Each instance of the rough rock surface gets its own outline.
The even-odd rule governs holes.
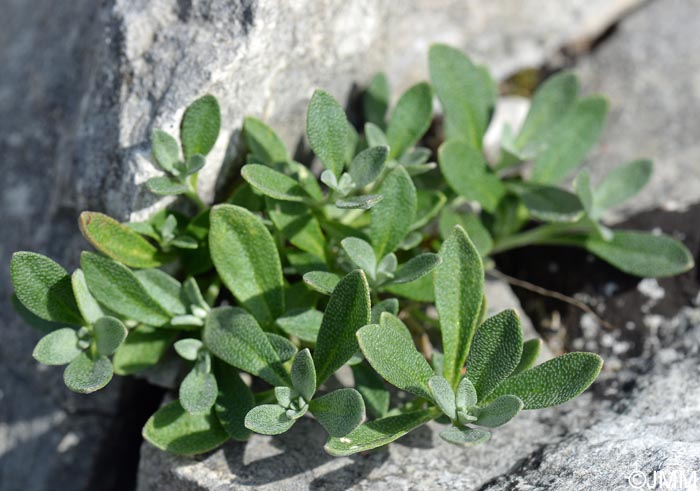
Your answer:
[[[695,0],[664,0],[651,3],[626,18],[618,26],[616,31],[589,56],[582,58],[576,69],[585,91],[605,94],[609,101],[609,120],[600,145],[589,161],[595,183],[616,165],[641,157],[652,158],[655,164],[654,176],[645,191],[620,209],[611,217],[616,220],[633,213],[663,205],[670,210],[700,201],[700,173],[697,168],[700,157],[700,120],[697,116],[697,109],[700,105],[700,32],[697,15],[700,4]]]
[[[558,439],[582,422],[567,416],[576,406],[578,418],[593,411],[586,398],[558,408],[540,412],[525,412],[508,425],[497,430],[489,444],[469,451],[446,444],[438,437],[435,424],[424,427],[402,439],[387,452],[380,452],[369,455],[335,459],[324,452],[325,434],[310,418],[304,418],[287,433],[275,438],[256,435],[246,444],[231,442],[208,456],[195,459],[168,455],[147,443],[143,443],[138,485],[139,491],[163,490],[182,491],[188,490],[229,491],[248,489],[253,486],[261,490],[278,490],[410,489],[418,482],[421,489],[472,489],[506,472],[515,460],[528,455],[545,443]],[[536,334],[529,319],[525,316],[516,297],[505,282],[487,281],[485,290],[489,303],[489,315],[512,307],[521,314],[525,339],[534,338]],[[546,349],[541,355],[539,363],[552,356]]]
[[[562,46],[584,43],[598,35],[614,20],[640,1],[636,0],[570,0],[543,5],[536,0],[489,3],[457,0],[414,0],[399,2],[387,0],[307,0],[282,3],[271,0],[245,0],[240,2],[156,0],[148,2],[117,0],[105,26],[106,41],[100,44],[98,62],[83,108],[72,160],[66,164],[66,196],[77,188],[80,206],[99,208],[122,218],[155,203],[141,184],[157,172],[148,161],[148,141],[153,127],[173,129],[187,103],[207,91],[218,96],[222,104],[224,130],[200,179],[200,193],[211,199],[222,162],[233,156],[242,117],[249,114],[264,118],[279,132],[293,149],[303,134],[306,104],[314,88],[322,87],[344,101],[355,84],[365,84],[377,70],[385,70],[398,90],[427,77],[427,48],[438,40],[467,49],[477,60],[488,63],[498,78],[525,66],[539,65],[559,53]]]

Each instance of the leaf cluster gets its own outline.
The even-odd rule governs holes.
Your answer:
[[[330,436],[325,448],[331,455],[346,455],[379,447],[434,419],[448,425],[439,435],[449,443],[468,446],[486,442],[494,429],[523,411],[561,404],[583,392],[597,377],[603,361],[592,353],[570,353],[535,366],[541,342],[524,339],[517,313],[508,310],[487,318],[483,268],[493,266],[489,254],[537,242],[581,246],[632,274],[658,276],[682,272],[693,263],[684,246],[668,236],[609,230],[600,221],[605,211],[637,193],[650,177],[651,163],[639,160],[617,169],[594,188],[584,170],[578,174],[570,191],[560,183],[579,165],[601,131],[606,105],[600,97],[579,97],[577,83],[571,74],[558,74],[538,89],[525,124],[517,134],[505,132],[500,162],[487,162],[481,147],[497,95],[488,72],[454,49],[439,44],[430,50],[431,84],[420,82],[403,93],[390,111],[388,82],[381,73],[372,80],[363,102],[366,123],[359,133],[335,98],[320,89],[313,94],[307,110],[306,133],[309,144],[324,170],[317,176],[293,158],[281,138],[261,120],[247,116],[241,135],[245,161],[227,199],[209,207],[196,195],[197,177],[219,137],[221,120],[217,99],[207,94],[184,111],[178,138],[158,129],[152,135],[153,161],[165,174],[146,183],[155,194],[183,195],[196,205],[192,214],[166,209],[141,222],[121,223],[99,212],[84,212],[79,219],[82,233],[98,252],[82,252],[80,268],[71,275],[51,259],[28,251],[14,254],[11,265],[16,307],[25,320],[44,332],[33,354],[40,363],[65,366],[65,385],[81,393],[104,387],[114,374],[136,374],[157,365],[170,349],[182,359],[178,399],[164,406],[149,419],[142,434],[155,446],[180,455],[207,452],[230,439],[245,440],[254,432],[273,436],[287,431],[300,418],[311,414]],[[435,94],[444,108],[445,140],[436,153],[420,145],[432,122]],[[352,374],[353,386],[332,390],[339,369]],[[433,302],[438,318],[427,314]],[[399,398],[389,385],[405,393]]]

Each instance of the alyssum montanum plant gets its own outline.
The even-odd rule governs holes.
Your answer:
[[[203,96],[186,109],[180,124],[180,141],[157,129],[152,142],[154,162],[166,173],[146,183],[154,194],[187,196],[199,209],[191,216],[165,209],[144,222],[122,224],[100,213],[84,212],[79,219],[82,233],[100,253],[82,252],[81,267],[71,275],[47,257],[27,251],[14,254],[11,266],[15,306],[22,317],[46,334],[38,343],[33,357],[48,365],[67,365],[63,378],[70,389],[88,394],[105,386],[114,374],[135,374],[156,365],[172,347],[188,368],[180,384],[179,397],[156,412],[144,427],[144,437],[159,448],[182,455],[210,451],[229,439],[246,440],[252,431],[276,435],[289,429],[297,419],[309,412],[330,434],[325,450],[337,456],[381,447],[432,419],[450,424],[440,435],[451,444],[474,445],[489,439],[489,429],[504,424],[523,409],[537,409],[562,403],[585,391],[600,371],[602,359],[591,353],[569,353],[534,367],[541,342],[523,339],[517,313],[507,310],[486,319],[483,261],[491,253],[530,243],[563,243],[582,246],[619,267],[640,274],[675,274],[692,263],[683,246],[670,238],[609,231],[596,220],[625,187],[628,196],[630,176],[614,174],[593,192],[583,174],[576,179],[577,196],[553,185],[574,159],[540,156],[556,145],[566,154],[573,133],[586,133],[576,110],[582,102],[557,87],[573,78],[562,74],[545,83],[535,97],[530,117],[517,137],[506,136],[502,163],[487,165],[479,150],[496,94],[487,72],[450,47],[434,46],[430,55],[433,84],[446,109],[447,139],[438,152],[441,172],[428,162],[430,151],[416,146],[431,124],[433,88],[424,82],[409,89],[386,119],[388,94],[384,77],[376,76],[365,97],[365,136],[357,135],[338,102],[322,90],[314,93],[307,111],[307,138],[324,169],[319,182],[307,167],[293,160],[277,135],[261,121],[246,117],[242,131],[247,161],[229,199],[210,208],[196,196],[197,177],[217,139],[220,126],[219,105],[212,96]],[[352,371],[355,387],[328,391],[324,383],[346,364]],[[531,159],[544,170],[527,182],[513,173],[514,165]],[[385,381],[416,397],[393,407]],[[568,210],[578,203],[577,213],[557,211],[557,193],[566,194]],[[549,222],[526,232],[518,232],[530,219]],[[425,302],[434,302],[439,319],[428,316]],[[498,169],[509,169],[502,179]]]

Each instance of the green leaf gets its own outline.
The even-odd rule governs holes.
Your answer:
[[[434,302],[435,298],[434,293],[434,286],[433,275],[426,275],[415,281],[408,284],[389,285],[382,288],[382,291],[420,302]]]
[[[602,97],[589,97],[577,101],[574,105],[561,119],[547,136],[543,145],[543,149],[539,154],[533,170],[532,180],[544,184],[552,184],[560,182],[579,165],[596,142],[604,126],[607,110],[607,102]]]
[[[72,328],[62,328],[49,333],[41,338],[34,350],[32,355],[36,360],[45,365],[64,365],[69,363],[83,352],[78,346],[79,339],[76,330]]]
[[[104,316],[97,320],[93,326],[95,342],[98,355],[107,356],[114,354],[124,341],[126,339],[128,331],[122,322],[116,318],[108,316]]]
[[[607,241],[596,236],[587,237],[584,242],[585,249],[624,272],[641,277],[665,277],[677,275],[691,269],[694,264],[693,256],[681,242],[667,235],[658,235],[637,231],[615,231],[611,240]]]
[[[148,179],[146,183],[147,188],[154,194],[163,196],[184,194],[190,191],[190,187],[185,183],[184,183],[178,178],[170,176],[159,176]]]
[[[270,343],[276,352],[281,362],[285,362],[293,358],[298,351],[297,346],[285,337],[274,333],[267,332],[266,334]]]
[[[491,434],[485,431],[468,427],[458,428],[454,426],[451,426],[439,433],[441,438],[449,443],[465,447],[472,446],[476,446],[486,442],[490,438]]]
[[[284,311],[284,298],[282,269],[274,239],[259,218],[244,208],[233,205],[218,205],[213,207],[210,216],[211,224],[209,243],[212,260],[222,281],[242,305],[253,314],[263,326],[270,326]]]
[[[115,353],[112,360],[114,367],[114,372],[118,375],[129,375],[137,373],[157,364],[161,359],[177,335],[176,331],[170,330],[158,329],[148,326],[141,325],[133,329],[129,332],[126,339]]]
[[[364,131],[366,140],[369,147],[388,146],[388,141],[385,134],[380,127],[370,122],[367,122],[364,127]]]
[[[470,213],[459,213],[449,208],[445,208],[440,212],[439,225],[440,236],[445,239],[450,235],[455,225],[459,225],[463,227],[479,252],[482,257],[486,257],[493,247],[493,240],[489,232],[477,215]]]
[[[128,266],[135,268],[151,268],[159,266],[163,263],[163,257],[157,248],[127,226],[118,222],[110,217],[101,213],[93,212],[83,212],[80,216],[79,223],[82,234],[94,247],[108,256]]]
[[[603,211],[618,206],[637,194],[648,182],[653,171],[653,163],[649,160],[636,160],[615,168],[608,174],[595,191],[593,201],[595,210],[592,216],[596,218],[601,216]]]
[[[31,312],[44,320],[78,325],[82,325],[83,321],[72,289],[70,276],[61,266],[46,256],[30,252],[15,252],[12,256],[10,267],[12,281],[18,300]]]
[[[334,456],[346,456],[380,447],[392,442],[416,428],[435,418],[439,413],[434,409],[424,410],[402,413],[374,420],[361,425],[351,432],[343,437],[329,439],[324,448],[328,453]]]
[[[444,354],[444,376],[455,388],[459,380],[476,329],[483,297],[484,273],[480,255],[461,226],[456,226],[451,234],[442,245],[440,252],[442,263],[437,269],[434,275],[435,291],[435,302],[440,321]]]
[[[337,274],[321,271],[312,271],[303,275],[303,281],[313,290],[326,295],[331,295],[336,286],[340,282],[340,278]]]
[[[136,270],[135,275],[146,290],[161,306],[173,315],[183,315],[187,313],[187,308],[183,302],[182,295],[182,286],[179,281],[163,271],[156,269]]]
[[[466,376],[461,379],[456,391],[456,410],[466,411],[477,403],[478,399],[476,389],[467,376]]]
[[[310,401],[316,391],[316,374],[313,360],[310,352],[307,348],[298,352],[294,359],[291,370],[291,378],[294,389],[303,397],[305,401]]]
[[[320,424],[324,427],[331,437],[341,437],[346,435],[352,431],[360,425],[365,416],[365,408],[363,399],[360,393],[354,389],[350,388],[342,388],[334,391],[312,400],[309,405],[309,409]]]
[[[335,202],[336,207],[343,209],[361,209],[365,210],[370,209],[383,200],[384,196],[382,195],[366,195],[362,196],[357,196],[340,199]]]
[[[86,394],[94,392],[102,388],[108,384],[113,375],[113,368],[111,363],[108,358],[102,356],[94,360],[85,353],[80,353],[66,368],[63,376],[65,385],[73,391]]]
[[[402,155],[410,148],[417,143],[429,128],[432,118],[432,89],[428,83],[422,82],[411,87],[400,97],[389,121],[386,133],[390,148],[389,158],[396,158]]]
[[[267,198],[266,203],[268,213],[276,229],[290,241],[293,245],[306,252],[325,260],[326,254],[325,250],[326,241],[318,221],[306,204],[284,201],[277,201]]]
[[[573,183],[574,188],[577,196],[586,213],[591,217],[595,214],[593,200],[594,202],[593,190],[590,183],[590,176],[587,170],[584,169],[579,172]]]
[[[405,263],[396,272],[393,279],[390,281],[394,284],[408,283],[416,280],[430,273],[440,264],[441,260],[439,254],[429,253],[425,253],[415,256]]]
[[[330,170],[338,179],[348,161],[349,152],[348,148],[351,141],[350,132],[351,128],[342,106],[329,94],[321,90],[316,90],[313,95],[308,105],[306,126],[308,139],[312,149],[326,169]]]
[[[505,193],[505,189],[498,177],[490,170],[483,154],[462,141],[456,140],[449,140],[441,145],[438,152],[438,158],[441,170],[449,186],[458,194],[468,200],[478,201],[485,210],[493,212]]]
[[[320,385],[357,352],[358,346],[355,334],[359,328],[369,323],[370,317],[370,302],[369,287],[363,271],[355,270],[342,278],[333,291],[328,302],[318,336],[315,350],[313,356],[313,360],[316,367],[317,385]]]
[[[417,193],[417,211],[416,216],[411,226],[411,230],[417,230],[422,228],[429,224],[432,219],[441,211],[447,200],[446,196],[442,192],[436,191],[431,191],[419,190]]]
[[[494,388],[511,374],[518,364],[521,358],[523,341],[520,320],[517,313],[513,310],[506,310],[489,318],[478,327],[467,359],[466,370],[467,375],[474,386],[479,400],[487,396]]]
[[[505,424],[518,414],[523,408],[523,403],[518,397],[511,395],[503,395],[496,399],[487,406],[480,409],[478,415],[477,420],[472,424],[493,428],[501,426]]]
[[[349,237],[341,240],[341,246],[355,266],[361,269],[372,279],[376,278],[377,259],[371,245],[365,241],[361,239],[353,237]]]
[[[532,339],[523,343],[521,356],[518,364],[511,374],[513,376],[531,368],[535,363],[539,355],[542,342],[540,339]]]
[[[375,181],[380,175],[386,161],[389,150],[387,146],[374,146],[364,150],[357,155],[350,164],[348,171],[352,179],[356,189],[362,188]]]
[[[183,301],[187,301],[190,305],[197,306],[203,309],[207,310],[209,306],[202,294],[199,286],[197,282],[193,277],[188,277],[183,283],[181,296]]]
[[[184,410],[178,401],[174,401],[162,407],[150,417],[143,429],[143,437],[154,446],[162,450],[179,455],[193,455],[203,453],[215,449],[228,440],[229,436],[219,422],[212,411],[206,414],[192,415]]]
[[[380,321],[380,317],[383,312],[387,312],[394,315],[398,315],[399,307],[399,303],[397,299],[393,298],[389,298],[381,301],[374,305],[371,310],[371,318],[370,322],[373,324],[378,324]]]
[[[255,407],[248,412],[245,418],[245,427],[257,433],[267,435],[277,435],[286,432],[294,424],[295,419],[289,418],[286,414],[286,409],[277,404],[271,405],[268,404]]]
[[[542,185],[533,184],[525,186],[525,190],[521,195],[521,199],[534,219],[550,222],[575,222],[581,217],[584,211],[582,204],[578,197],[574,194],[557,187]]]
[[[212,373],[206,373],[195,366],[188,374],[181,383],[179,390],[179,401],[183,408],[190,414],[206,414],[210,413],[218,394],[217,380]]]
[[[258,164],[247,164],[241,170],[241,176],[254,188],[261,193],[272,198],[285,201],[302,202],[309,197],[297,181],[290,177],[267,166]]]
[[[357,331],[357,338],[363,354],[374,370],[388,382],[400,389],[431,400],[432,396],[428,382],[434,374],[432,369],[423,356],[417,351],[410,333],[404,324],[396,317],[388,313],[382,313],[379,324],[366,326]]]
[[[217,139],[220,129],[221,117],[219,105],[215,97],[207,94],[199,98],[187,107],[182,118],[180,129],[180,138],[182,145],[185,161],[195,154],[200,154],[205,156],[211,151]]]
[[[373,77],[363,96],[363,111],[365,119],[369,122],[379,127],[383,127],[387,110],[389,105],[390,91],[389,84],[385,74],[380,72]]]
[[[385,416],[389,409],[390,399],[390,394],[386,388],[383,380],[371,367],[364,363],[359,363],[351,366],[356,389],[363,397],[366,407],[370,414],[377,418]]]
[[[174,343],[174,348],[177,353],[181,357],[186,360],[193,361],[197,360],[200,349],[204,346],[201,340],[193,338],[184,338],[186,339],[181,339]]]
[[[248,151],[254,155],[259,161],[265,164],[269,164],[289,161],[289,156],[285,144],[273,130],[261,120],[249,116],[244,118],[243,129],[243,135]]]
[[[206,160],[204,156],[197,154],[190,157],[187,161],[184,172],[184,176],[189,176],[198,172],[203,168],[206,163]]]
[[[166,132],[158,129],[155,129],[152,134],[152,150],[153,156],[156,162],[161,169],[170,173],[174,173],[179,160],[179,146],[177,140]]]
[[[239,369],[257,376],[274,386],[292,384],[289,375],[283,367],[280,358],[264,332],[253,317],[242,309],[235,307],[220,307],[211,310],[206,320],[203,332],[203,341],[208,350],[222,360]]]
[[[507,379],[503,382],[482,402],[487,403],[497,399],[500,395],[514,395],[521,399],[524,405],[522,409],[537,409],[559,405],[579,395],[590,386],[599,374],[603,361],[599,356],[591,353],[574,352],[562,355]]]
[[[83,252],[81,256],[81,265],[90,291],[100,303],[116,313],[128,319],[132,319],[145,324],[155,326],[162,326],[170,322],[171,316],[167,311],[150,296],[133,272],[123,265],[111,259],[100,256],[94,253]]]
[[[288,335],[296,337],[303,342],[315,344],[322,321],[323,317],[323,313],[315,309],[306,309],[300,308],[288,312],[283,316],[277,319],[276,324],[283,331]]]
[[[372,208],[371,214],[370,233],[371,241],[377,257],[381,257],[395,250],[409,231],[415,215],[417,206],[417,198],[415,186],[407,172],[401,167],[396,167],[386,177],[379,190],[379,194],[383,195],[384,199]]]
[[[477,149],[481,148],[483,136],[485,134],[493,99],[490,83],[481,71],[460,51],[445,45],[438,44],[431,46],[429,53],[429,63],[432,82],[444,112],[447,138],[460,138],[472,147]]]
[[[71,283],[76,302],[84,320],[89,324],[93,324],[99,319],[104,316],[104,313],[95,299],[89,291],[83,272],[79,268],[73,272],[71,279]]]
[[[523,126],[515,140],[516,148],[522,150],[530,143],[540,140],[555,127],[566,113],[575,103],[579,90],[578,80],[574,74],[569,72],[560,72],[546,80],[536,91],[533,97],[530,108]]]
[[[250,389],[244,382],[237,371],[232,367],[222,362],[215,362],[214,368],[218,383],[219,391],[215,406],[215,411],[219,421],[230,437],[238,441],[244,441],[248,439],[251,432],[246,428],[244,423],[246,414],[255,406],[254,396]]]
[[[451,385],[444,377],[438,375],[430,378],[428,383],[433,399],[442,412],[452,420],[456,419],[456,411],[455,394]]]

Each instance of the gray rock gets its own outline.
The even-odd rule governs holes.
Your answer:
[[[675,332],[676,342],[660,350],[653,359],[643,362],[632,371],[618,375],[618,380],[635,386],[631,394],[615,405],[601,408],[596,411],[597,422],[582,430],[570,432],[558,442],[546,444],[520,462],[505,475],[480,489],[492,491],[555,489],[559,490],[642,489],[697,489],[697,470],[700,463],[700,429],[697,424],[700,410],[700,312],[697,308],[685,308],[676,318],[664,320],[662,329]]]
[[[448,0],[375,1],[307,0],[284,4],[270,0],[234,2],[157,0],[148,2],[121,0],[105,13],[105,42],[98,45],[97,67],[85,98],[66,185],[63,196],[78,196],[79,206],[101,209],[123,218],[140,209],[142,217],[156,202],[141,184],[157,172],[148,161],[148,140],[154,126],[173,130],[185,106],[206,91],[220,97],[224,124],[221,136],[200,179],[200,191],[207,200],[212,198],[223,160],[228,163],[235,152],[242,117],[251,114],[269,121],[293,149],[303,133],[306,103],[315,87],[323,87],[344,102],[355,84],[364,84],[377,70],[385,70],[398,90],[427,77],[427,49],[432,42],[444,41],[467,49],[477,60],[488,63],[498,78],[525,66],[540,65],[564,46],[590,40],[640,0],[556,1],[545,7],[535,0],[488,4]]]
[[[616,165],[641,157],[654,159],[655,169],[653,178],[646,190],[611,216],[611,220],[616,221],[635,212],[661,206],[670,209],[683,207],[700,200],[700,174],[696,165],[700,158],[700,120],[697,116],[697,109],[700,105],[700,86],[697,75],[700,71],[700,33],[696,16],[700,3],[696,0],[664,0],[653,2],[624,19],[610,38],[603,43],[588,57],[582,59],[576,70],[581,77],[584,90],[605,94],[610,104],[609,122],[598,149],[589,160],[595,182],[600,179]]]

